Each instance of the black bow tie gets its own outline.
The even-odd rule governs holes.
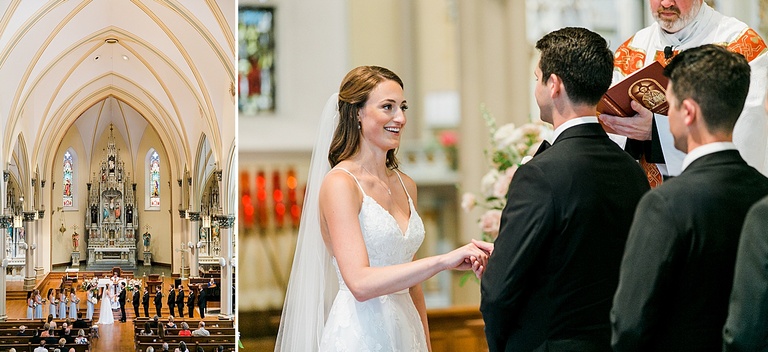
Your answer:
[[[543,152],[550,147],[551,147],[551,145],[547,140],[543,140],[539,147],[535,153],[534,156],[535,156]]]

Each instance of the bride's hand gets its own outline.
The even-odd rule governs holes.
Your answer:
[[[464,270],[470,270],[476,265],[484,267],[487,263],[488,256],[487,253],[477,247],[476,245],[469,243],[450,252],[443,255],[443,259],[445,262],[447,269]]]

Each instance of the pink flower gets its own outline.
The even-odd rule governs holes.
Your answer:
[[[473,209],[474,209],[475,205],[477,204],[476,197],[473,193],[468,192],[463,194],[462,199],[461,206],[464,211],[469,212]]]
[[[455,147],[458,141],[458,134],[454,131],[450,130],[446,130],[439,133],[439,140],[440,144],[444,147]]]
[[[482,231],[488,234],[495,239],[498,235],[499,231],[501,214],[501,210],[493,209],[485,212],[480,218],[479,224]]]
[[[513,165],[513,166],[506,169],[503,174],[501,174],[496,181],[494,185],[493,192],[494,197],[501,199],[505,199],[507,194],[510,183],[518,167],[517,165]]]

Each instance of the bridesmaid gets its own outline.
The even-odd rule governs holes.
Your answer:
[[[33,319],[34,304],[33,291],[29,291],[27,295],[27,314],[26,318],[29,319]]]
[[[34,318],[37,319],[41,319],[43,318],[42,311],[43,306],[42,297],[39,290],[35,288],[34,293],[35,309],[34,314]]]
[[[77,319],[77,315],[78,307],[79,300],[76,295],[75,289],[73,287],[70,292],[69,314],[69,318],[74,319],[72,320]]]
[[[89,287],[87,291],[87,310],[86,319],[91,320],[93,316],[94,312],[94,304],[92,301],[94,297],[93,290],[89,285]]]
[[[47,296],[48,301],[49,305],[49,315],[51,315],[54,319],[57,317],[56,296],[53,288],[49,288],[49,290]]]
[[[67,301],[66,296],[65,289],[64,291],[63,287],[59,293],[59,316],[58,314],[59,319],[63,319],[67,316],[66,311],[67,307],[66,306]]]

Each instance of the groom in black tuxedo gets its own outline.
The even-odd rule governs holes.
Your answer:
[[[121,282],[121,291],[119,295],[119,302],[121,313],[121,317],[120,321],[122,322],[126,322],[126,314],[125,310],[126,296],[125,288],[126,288],[125,282]]]
[[[742,111],[749,91],[751,66],[741,54],[730,52],[721,45],[706,45],[686,50],[674,57],[663,73],[670,79],[666,94],[669,105],[669,124],[676,148],[688,153],[682,163],[683,172],[645,195],[639,204],[627,243],[611,316],[613,327],[613,346],[615,351],[722,351],[722,333],[726,321],[740,235],[746,214],[752,205],[768,193],[768,179],[746,163],[732,142],[733,129]]]
[[[135,318],[139,318],[140,314],[139,307],[141,299],[140,294],[139,285],[135,285],[132,298],[132,302],[134,309],[135,314]]]
[[[540,118],[554,126],[554,143],[518,169],[509,186],[507,203],[502,214],[500,231],[481,282],[482,299],[480,308],[490,351],[610,351],[610,328],[609,313],[618,278],[623,249],[637,203],[650,187],[643,171],[636,161],[609,139],[595,116],[596,104],[612,83],[613,55],[605,40],[598,34],[582,28],[564,28],[543,36],[535,45],[541,54],[536,70],[535,98],[540,109]]]

